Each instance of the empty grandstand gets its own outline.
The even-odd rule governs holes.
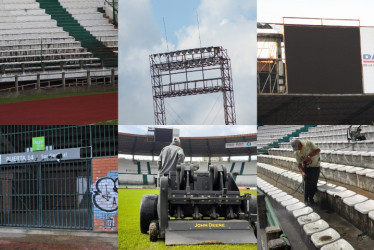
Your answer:
[[[364,125],[360,126],[356,125],[321,125],[319,126],[304,126],[304,131],[292,135],[291,131],[298,129],[292,126],[287,130],[285,126],[259,126],[258,131],[259,145],[263,145],[258,156],[258,189],[265,194],[265,199],[259,203],[259,209],[267,211],[273,219],[269,224],[262,223],[263,232],[267,226],[276,226],[279,234],[276,238],[281,239],[278,244],[288,244],[294,249],[371,249],[374,242],[374,190],[373,186],[374,170],[373,160],[374,154],[374,126]],[[316,197],[317,206],[308,206],[304,204],[302,192],[302,179],[289,141],[296,138],[303,140],[311,140],[320,148],[321,170]],[[262,237],[261,248],[268,244],[266,237]],[[286,236],[279,237],[283,232]],[[279,141],[281,137],[286,139]]]
[[[181,137],[181,146],[186,157],[184,162],[191,162],[199,164],[199,171],[208,171],[209,164],[226,166],[227,172],[231,173],[239,186],[250,186],[254,187],[256,184],[256,179],[257,165],[255,160],[250,159],[257,155],[256,143],[256,134],[243,134],[238,135],[207,137]],[[157,160],[162,148],[170,144],[170,142],[166,142],[154,141],[154,136],[124,133],[119,133],[119,182],[121,186],[144,186],[155,185],[155,179],[158,173],[158,167]],[[236,158],[240,156],[240,160],[232,160]]]
[[[116,84],[117,78],[118,45],[117,18],[117,9],[118,1],[108,0],[88,0],[84,1],[64,0],[0,0],[1,7],[0,12],[0,93],[18,93],[25,90],[43,89],[48,88],[90,85]]]

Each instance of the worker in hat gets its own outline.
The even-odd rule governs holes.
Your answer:
[[[292,149],[295,151],[295,157],[298,165],[298,169],[299,169],[304,181],[304,203],[308,205],[315,205],[313,198],[317,190],[317,183],[319,178],[320,172],[320,150],[312,141],[306,140],[301,141],[297,139],[291,142]]]
[[[176,167],[178,163],[183,163],[185,158],[184,152],[182,148],[180,147],[181,145],[180,139],[178,137],[174,137],[172,143],[169,145],[163,148],[160,154],[158,162],[159,175],[161,176],[166,175],[171,171],[176,171]]]

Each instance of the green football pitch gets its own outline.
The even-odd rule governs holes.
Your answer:
[[[119,189],[119,212],[118,222],[119,226],[118,231],[118,248],[121,249],[171,249],[175,250],[186,249],[190,250],[195,249],[211,250],[224,249],[257,249],[257,244],[233,245],[205,245],[183,246],[165,246],[164,240],[159,240],[156,242],[150,242],[148,235],[141,233],[139,223],[139,210],[141,197],[146,194],[158,194],[158,189]],[[248,192],[256,195],[256,191],[250,191],[244,190],[243,192]]]

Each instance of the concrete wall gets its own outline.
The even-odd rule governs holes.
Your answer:
[[[106,158],[95,158],[92,160],[93,180],[91,189],[93,206],[94,210],[94,230],[103,231],[118,231],[118,189],[117,191],[118,183],[118,157],[108,157]],[[102,197],[106,195],[106,200]]]

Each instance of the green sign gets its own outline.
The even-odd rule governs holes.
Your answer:
[[[43,136],[41,137],[33,137],[32,140],[32,150],[35,151],[44,151],[45,149],[45,137]]]

